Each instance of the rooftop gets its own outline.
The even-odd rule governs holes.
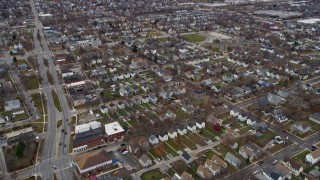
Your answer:
[[[117,122],[109,123],[110,124],[105,124],[105,129],[106,133],[108,136],[123,132],[124,132],[124,131],[123,127],[118,123],[120,122],[115,121]]]

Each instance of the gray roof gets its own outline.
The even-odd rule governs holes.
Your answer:
[[[232,162],[233,162],[238,165],[242,164],[241,163],[241,162],[237,157],[232,154],[228,152],[225,157],[224,159],[227,160],[227,159]]]

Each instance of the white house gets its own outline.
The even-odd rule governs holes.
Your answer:
[[[172,129],[168,131],[168,136],[171,138],[176,138],[177,136],[177,132],[173,129]]]
[[[198,129],[202,129],[205,128],[205,122],[201,120],[197,120],[199,121],[196,121],[196,126]]]
[[[187,130],[186,127],[181,125],[181,127],[180,125],[177,129],[178,134],[182,136],[186,134],[187,134]]]
[[[239,110],[235,109],[231,109],[233,110],[230,110],[230,115],[234,117],[237,117],[239,114],[240,113]]]
[[[152,161],[147,155],[143,154],[139,159],[139,163],[144,167],[149,167],[147,166],[152,165]]]
[[[247,118],[246,123],[248,124],[246,125],[252,126],[258,121],[254,118],[252,116],[251,118]]]
[[[108,113],[108,109],[106,105],[102,105],[100,108],[101,113],[105,114]]]
[[[163,133],[163,132],[158,135],[158,136],[161,142],[162,141],[163,142],[168,141],[168,137],[167,133]]]
[[[307,155],[306,156],[305,160],[311,164],[314,164],[320,161],[320,149],[318,149],[313,152]]]
[[[243,113],[238,115],[238,119],[239,121],[244,122],[247,120],[247,115]]]
[[[187,124],[187,130],[188,130],[193,133],[196,132],[196,125],[195,124],[190,122],[190,123]]]
[[[150,144],[154,145],[159,143],[159,139],[154,135],[152,135],[154,134],[150,135],[149,140]]]
[[[5,111],[10,111],[14,109],[19,109],[21,107],[20,102],[19,100],[9,100],[11,101],[6,101],[4,105]]]

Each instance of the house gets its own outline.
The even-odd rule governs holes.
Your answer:
[[[267,97],[270,104],[273,105],[277,106],[281,104],[285,101],[285,99],[277,95],[270,93],[269,93]]]
[[[170,110],[169,110],[165,113],[164,118],[165,119],[175,119],[176,118],[176,114]]]
[[[186,134],[187,134],[187,128],[185,126],[181,125],[179,125],[177,129],[178,134],[182,136]]]
[[[152,133],[149,137],[149,140],[150,144],[154,145],[159,143],[159,139],[154,135]]]
[[[74,161],[75,162],[78,173],[82,175],[83,176],[91,174],[96,174],[96,172],[104,170],[104,169],[109,167],[112,163],[113,162],[111,157],[109,156],[105,150],[101,150],[99,151],[93,151],[75,156]]]
[[[167,133],[161,132],[158,136],[160,141],[163,142],[168,141],[168,137]]]
[[[156,95],[154,94],[149,94],[149,101],[153,103],[156,103],[158,100]]]
[[[205,128],[205,122],[202,120],[198,119],[196,122],[196,126],[198,129],[202,129]]]
[[[8,101],[5,102],[4,107],[5,111],[11,111],[15,109],[19,109],[21,106],[20,102],[17,98],[16,100],[12,100]]]
[[[6,134],[5,136],[7,140],[8,145],[9,144],[13,144],[16,143],[20,141],[32,140],[33,139],[32,137],[34,136],[33,132],[33,128],[31,127],[30,127],[16,131],[11,132]]]
[[[142,98],[142,103],[149,103],[149,97],[147,95],[143,95]]]
[[[253,125],[253,127],[256,131],[263,132],[267,130],[268,129],[268,125],[263,121],[259,122],[258,122]]]
[[[230,164],[237,168],[239,168],[241,164],[241,161],[235,156],[229,152],[228,152],[225,157],[224,160],[228,161]]]
[[[208,169],[203,166],[205,165],[199,165],[197,169],[197,174],[199,174],[201,178],[206,179],[211,179],[212,177],[212,175]]]
[[[193,162],[193,159],[191,155],[185,151],[183,151],[182,155],[182,159],[188,164]]]
[[[181,178],[184,180],[194,180],[193,176],[187,172],[185,171],[183,171],[181,175]]]
[[[141,167],[147,167],[151,165],[152,165],[152,161],[147,155],[143,154],[139,159],[139,161],[138,159],[139,163],[143,166]]]
[[[120,140],[124,137],[125,133],[125,131],[122,126],[121,126],[119,122],[116,121],[108,124],[105,124],[105,129],[107,142],[111,142],[115,141]]]
[[[119,103],[118,101],[117,107],[118,105],[118,109],[124,109],[125,107],[125,103],[124,103],[120,101]]]
[[[212,160],[207,159],[204,164],[205,167],[210,171],[213,176],[216,176],[219,172],[220,174],[221,169],[220,167],[211,161]]]
[[[239,115],[240,111],[237,109],[234,109],[230,110],[230,115],[234,117],[237,117]]]
[[[302,166],[298,163],[292,159],[288,158],[290,157],[286,157],[283,159],[283,163],[282,161],[283,165],[284,165],[292,171],[295,176],[300,176],[300,173],[303,172],[303,166]]]
[[[213,162],[221,168],[222,171],[224,169],[227,168],[227,165],[221,158],[214,154],[211,158],[212,163]]]
[[[251,126],[255,126],[254,125],[257,121],[258,120],[254,117],[248,117],[247,122],[246,120],[247,125]]]
[[[131,100],[129,99],[124,102],[126,107],[132,107],[134,104],[135,103]]]
[[[294,131],[298,132],[300,134],[304,134],[310,131],[311,129],[312,128],[308,125],[304,123],[300,122],[298,122],[294,123],[291,127],[291,130]]]
[[[242,122],[246,122],[246,121],[248,117],[248,115],[244,113],[242,113],[238,115],[238,120]]]
[[[168,136],[171,138],[176,138],[177,137],[177,133],[174,129],[170,129],[168,132]]]
[[[13,116],[25,113],[25,110],[22,106],[21,108],[15,109],[12,111],[12,114]]]
[[[187,130],[188,130],[193,133],[196,132],[196,125],[194,123],[190,122],[187,124]]]
[[[320,112],[316,112],[318,113],[312,113],[314,114],[310,115],[309,120],[310,120],[318,124],[320,124]]]
[[[106,105],[102,105],[100,108],[101,113],[105,114],[108,113],[108,109]]]
[[[239,149],[239,153],[244,159],[248,159],[248,157],[251,162],[255,159],[256,161],[261,155],[261,151],[257,148],[250,144],[248,144],[241,146]]]
[[[292,177],[292,173],[289,168],[288,168],[279,162],[279,163],[276,164],[275,167],[276,172],[280,174],[281,176],[282,177],[286,179],[291,179]]]
[[[263,175],[269,179],[270,180],[283,180],[283,179],[279,173],[277,172],[276,171],[273,167],[271,167],[263,171]]]
[[[307,155],[306,154],[305,160],[311,164],[314,164],[320,161],[320,148],[318,149]]]
[[[136,136],[138,137],[134,137],[129,140],[128,145],[128,151],[131,153],[136,153],[140,151],[140,149],[145,149],[149,147],[149,143],[148,139],[144,136]]]

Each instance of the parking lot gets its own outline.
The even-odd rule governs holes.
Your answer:
[[[116,151],[112,151],[110,154],[110,156],[114,159],[120,160],[119,161],[123,166],[129,170],[139,169],[140,168],[140,164],[137,162],[135,158],[134,158],[129,154],[123,154],[118,150]]]

